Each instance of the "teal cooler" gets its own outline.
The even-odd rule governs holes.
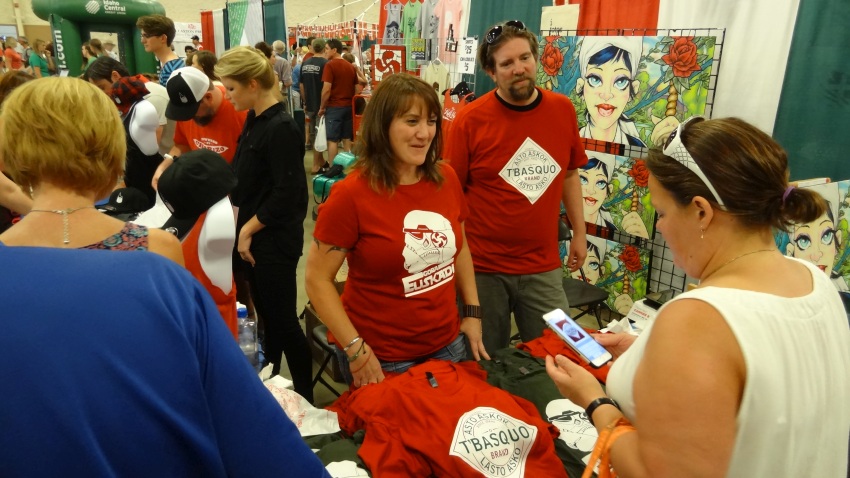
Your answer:
[[[333,164],[342,166],[343,170],[343,173],[346,173],[350,167],[355,162],[356,158],[353,153],[347,152],[341,152],[333,159]]]
[[[325,202],[330,194],[333,185],[337,182],[343,180],[346,176],[345,172],[354,164],[356,157],[351,153],[343,152],[338,154],[333,160],[333,164],[341,166],[343,172],[338,175],[329,178],[322,175],[318,175],[313,178],[313,190],[314,200],[317,205]],[[318,206],[313,206],[312,216],[314,220],[318,217]]]
[[[318,175],[313,178],[313,189],[314,201],[319,204],[323,203],[328,197],[332,187],[335,183],[344,179],[346,175],[342,174],[334,177],[329,178],[322,175]]]

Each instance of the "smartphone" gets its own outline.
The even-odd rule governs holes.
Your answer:
[[[560,337],[566,342],[569,347],[577,353],[594,368],[599,368],[613,359],[612,355],[561,309],[556,309],[543,315],[543,318],[549,327]]]

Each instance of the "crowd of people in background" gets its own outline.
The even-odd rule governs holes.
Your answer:
[[[58,74],[54,58],[53,43],[37,38],[31,47],[29,41],[26,36],[10,37],[0,40],[0,49],[3,53],[0,63],[0,74],[12,71],[22,71],[40,78]]]
[[[160,231],[133,227],[100,214],[92,208],[96,200],[117,195],[145,210],[157,202],[158,179],[180,156],[199,149],[213,149],[232,166],[241,186],[232,190],[232,200],[244,213],[238,220],[238,239],[234,250],[233,271],[240,301],[249,305],[250,313],[262,316],[267,359],[277,374],[284,352],[298,392],[311,400],[309,358],[303,333],[297,330],[295,269],[302,250],[300,225],[307,211],[302,160],[305,149],[311,149],[319,119],[327,113],[333,148],[328,156],[316,150],[313,173],[325,171],[337,152],[352,150],[351,98],[369,82],[348,48],[341,41],[309,38],[304,46],[293,45],[289,52],[283,40],[232,49],[219,56],[203,48],[197,35],[185,49],[185,60],[173,52],[176,29],[172,20],[162,15],[148,15],[137,20],[142,48],[156,57],[159,71],[133,74],[123,61],[114,41],[92,38],[82,43],[80,79],[95,86],[118,112],[117,123],[106,129],[125,136],[127,146],[102,159],[104,166],[84,174],[101,174],[94,180],[46,170],[50,177],[30,179],[39,186],[28,195],[6,173],[0,177],[0,203],[4,230],[38,208],[39,202],[62,203],[62,199],[50,199],[57,189],[70,189],[81,204],[62,205],[63,214],[32,214],[6,238],[8,245],[27,244],[34,236],[26,231],[31,227],[58,227],[62,234],[43,240],[65,246],[153,250],[183,265],[183,257]],[[51,44],[38,38],[31,44],[24,36],[4,40],[0,101],[19,86],[38,79],[59,76]],[[267,167],[258,168],[261,152],[272,139],[280,143],[268,153],[292,150],[290,169],[280,169],[278,161],[268,161]],[[309,126],[303,131],[281,115],[303,108]],[[51,89],[85,98],[91,90],[79,91],[62,84]],[[171,98],[186,92],[191,99],[189,109],[175,105]],[[115,183],[104,189],[117,167],[116,156],[124,159]],[[294,196],[287,199],[273,197],[283,190]],[[271,119],[274,129],[256,124]],[[66,150],[86,150],[77,146],[63,145]],[[274,207],[285,202],[291,212]],[[60,187],[44,186],[58,181]],[[67,236],[69,226],[75,234]]]

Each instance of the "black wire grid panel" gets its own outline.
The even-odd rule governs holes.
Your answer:
[[[631,244],[651,251],[649,274],[648,292],[657,292],[671,289],[682,292],[692,280],[688,278],[684,271],[674,265],[672,252],[660,234],[655,230],[656,214],[649,240],[588,224],[588,233],[625,244]],[[709,36],[715,38],[714,52],[704,113],[705,118],[711,118],[725,37],[725,28],[692,28],[690,29],[608,29],[586,30],[546,30],[539,32],[543,36],[557,35],[566,36],[667,36],[675,37],[690,36]],[[582,138],[586,150],[595,151],[634,158],[645,158],[649,152],[647,148]]]

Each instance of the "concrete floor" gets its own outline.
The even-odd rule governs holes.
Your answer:
[[[297,304],[297,310],[300,315],[308,301],[305,285],[304,286],[306,261],[307,253],[312,242],[315,223],[312,215],[313,209],[316,204],[313,198],[312,189],[312,180],[314,176],[309,174],[312,167],[312,161],[313,151],[310,150],[305,153],[304,162],[305,170],[307,171],[308,191],[309,195],[307,216],[304,222],[304,241],[303,252],[297,268],[298,297]],[[323,407],[332,403],[337,397],[321,384],[318,382],[314,390],[314,402],[316,407]],[[347,390],[347,386],[343,383],[334,382],[332,378],[326,373],[324,377],[327,382],[331,384],[341,393]],[[313,376],[317,373],[320,365],[314,361],[313,366]],[[303,320],[301,323],[302,329],[306,326]],[[282,367],[283,375],[287,374]]]

